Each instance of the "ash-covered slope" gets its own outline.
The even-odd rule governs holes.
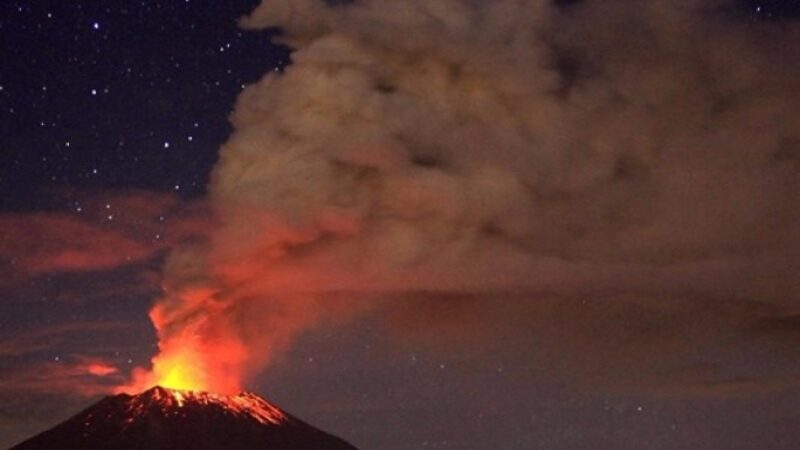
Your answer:
[[[316,429],[284,412],[252,393],[227,396],[195,391],[184,391],[155,387],[136,396],[123,394],[105,398],[67,421],[14,447],[10,450],[245,450],[358,450],[345,441]]]

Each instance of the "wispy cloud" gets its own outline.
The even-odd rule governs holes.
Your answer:
[[[39,362],[23,365],[18,365],[2,371],[0,379],[0,395],[11,392],[34,394],[61,394],[85,396],[87,397],[112,392],[114,386],[122,382],[123,377],[113,363],[97,357],[78,356],[70,356],[61,361]]]
[[[140,191],[109,193],[101,198],[87,195],[86,200],[68,211],[20,212],[8,212],[0,214],[0,262],[18,276],[32,276],[47,273],[107,270],[144,261],[177,242],[200,237],[209,226],[202,203],[179,202],[174,196]]]
[[[0,335],[0,358],[20,357],[34,353],[56,349],[69,335],[84,333],[111,332],[120,332],[130,327],[129,323],[114,321],[78,321],[74,322],[66,322],[58,324],[28,328],[17,332],[6,331]]]

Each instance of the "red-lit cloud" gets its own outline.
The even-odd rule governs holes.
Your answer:
[[[56,324],[29,328],[14,332],[7,330],[0,334],[0,358],[18,357],[48,350],[52,352],[56,352],[60,345],[68,336],[83,333],[122,333],[131,326],[127,323],[114,321],[73,321]]]
[[[95,362],[87,365],[85,367],[88,374],[100,377],[106,376],[120,372],[117,368],[108,364],[100,362]]]
[[[176,243],[201,237],[207,232],[209,226],[207,215],[202,215],[202,205],[179,203],[175,196],[139,191],[106,195],[102,199],[87,194],[78,211],[61,211],[26,213],[0,213],[0,257],[11,272],[21,276],[33,276],[46,273],[106,270],[142,262]]]
[[[112,224],[106,225],[91,223],[73,215],[40,213],[42,214],[3,214],[0,218],[0,227],[3,239],[0,243],[0,253],[16,270],[29,274],[37,274],[49,272],[82,271],[107,269],[148,258],[159,246],[142,240],[138,240],[115,228]]]
[[[19,364],[10,369],[3,370],[0,382],[0,394],[14,393],[75,395],[88,397],[113,392],[114,386],[120,383],[123,379],[116,367],[109,362],[96,358],[77,356],[68,356],[58,361],[38,362],[27,364]]]
[[[89,396],[112,392],[113,386],[122,382],[122,377],[116,364],[112,361],[93,355],[65,351],[69,339],[85,335],[86,333],[112,335],[126,332],[131,326],[125,322],[103,321],[88,322],[75,321],[58,324],[29,328],[16,332],[8,330],[0,335],[0,358],[9,361],[13,358],[15,363],[0,368],[0,394],[27,392],[33,394],[60,394]],[[81,352],[109,351],[84,345]]]
[[[611,380],[649,365],[646,381],[695,362],[692,358],[729,361],[722,342],[739,334],[759,340],[752,323],[772,315],[783,317],[799,307],[797,269],[800,259],[800,151],[800,68],[795,64],[799,29],[790,28],[779,42],[716,7],[718,1],[692,0],[677,8],[669,2],[585,1],[567,14],[549,2],[408,0],[401,4],[367,0],[334,7],[320,0],[265,1],[241,23],[248,28],[281,27],[281,39],[295,48],[292,65],[283,73],[271,73],[241,93],[231,118],[235,131],[221,149],[209,189],[208,209],[218,221],[207,241],[177,246],[165,261],[164,294],[152,312],[163,352],[154,371],[186,358],[182,352],[215,355],[218,348],[237,349],[218,371],[213,356],[198,366],[243,380],[276,359],[298,334],[324,324],[350,321],[366,309],[386,314],[404,337],[453,335],[458,338],[482,331],[486,342],[495,342],[506,328],[531,335],[530,359],[538,352],[570,376],[604,361],[598,376],[574,376],[588,381]],[[513,309],[502,303],[507,294],[518,300]],[[708,353],[692,353],[700,342]]]

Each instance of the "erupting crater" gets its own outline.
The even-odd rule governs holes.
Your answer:
[[[185,417],[198,409],[202,410],[207,414],[218,414],[237,417],[242,420],[247,420],[261,423],[278,425],[287,420],[287,416],[279,409],[257,395],[249,392],[244,392],[237,395],[220,395],[207,392],[186,390],[170,389],[157,386],[140,395],[131,396],[131,401],[127,404],[130,420],[141,417],[149,411],[154,408],[164,414],[171,414]]]
[[[105,398],[67,421],[14,447],[9,450],[63,450],[79,448],[83,450],[183,450],[187,449],[200,450],[358,450],[345,441],[321,431],[293,417],[255,394],[246,392],[235,395],[223,395],[200,391],[170,389],[157,386],[136,395],[121,394]]]

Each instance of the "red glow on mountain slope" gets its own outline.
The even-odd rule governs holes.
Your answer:
[[[206,392],[170,389],[157,386],[135,395],[121,394],[107,397],[62,423],[12,448],[11,450],[109,450],[175,449],[246,450],[268,449],[275,450],[321,449],[332,450],[358,450],[345,441],[314,428],[284,412],[258,395],[246,392],[233,395],[224,395]]]
[[[156,407],[166,413],[176,408],[195,408],[199,406],[206,407],[211,406],[218,407],[230,414],[241,417],[251,419],[263,424],[280,424],[287,419],[283,412],[257,395],[246,392],[233,395],[223,395],[200,391],[170,389],[158,386],[147,391],[144,394],[132,397],[128,407],[131,418],[142,414],[151,408]]]

